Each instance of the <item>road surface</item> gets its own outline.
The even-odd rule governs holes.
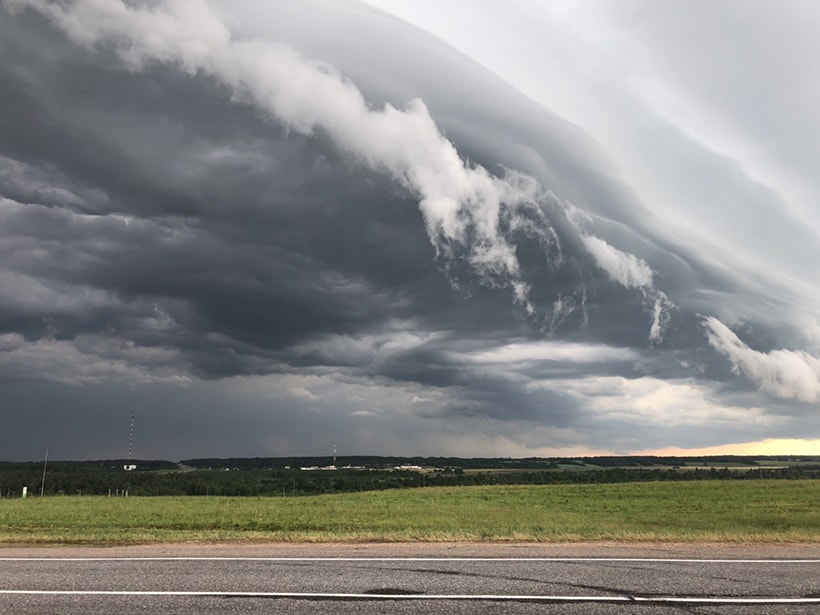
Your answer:
[[[522,614],[552,612],[585,615],[626,613],[655,614],[707,614],[796,615],[820,613],[820,544],[753,546],[710,545],[520,544],[426,544],[383,545],[221,545],[96,548],[0,548],[0,613],[20,615],[45,612],[86,614],[139,613],[305,613],[502,613]]]

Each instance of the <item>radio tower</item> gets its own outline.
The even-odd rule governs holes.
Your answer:
[[[132,462],[134,430],[135,415],[132,411],[130,421],[129,443],[128,452],[128,462],[124,469],[128,470],[133,470],[135,467]]]

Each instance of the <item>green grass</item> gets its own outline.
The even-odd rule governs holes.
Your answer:
[[[649,541],[820,542],[820,481],[751,480],[629,483],[625,484],[428,488],[304,497],[238,498],[216,497],[60,497],[20,500],[0,500],[0,543],[48,543],[115,544],[190,541],[581,541]]]

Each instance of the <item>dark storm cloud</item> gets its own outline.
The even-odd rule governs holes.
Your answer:
[[[41,74],[28,72],[24,80],[12,66],[4,65],[11,92],[23,90],[31,102],[3,127],[4,152],[22,159],[4,158],[5,197],[10,200],[4,232],[15,239],[5,260],[8,273],[66,299],[58,305],[39,296],[4,311],[3,318],[35,339],[56,328],[68,340],[82,331],[114,331],[140,343],[183,348],[206,376],[257,370],[239,355],[267,354],[310,334],[363,328],[402,314],[402,292],[389,289],[438,275],[430,265],[432,254],[414,207],[379,177],[348,166],[322,138],[308,139],[262,123],[248,107],[231,106],[224,93],[206,79],[180,79],[174,71],[161,69],[145,74],[123,75],[104,54],[79,53],[63,40],[63,49],[42,50],[35,42],[45,37],[45,24],[27,14],[20,19],[26,28],[4,21],[15,36],[3,37],[6,46],[22,45],[31,64],[46,63]],[[50,120],[38,133],[26,131],[20,144],[14,143],[19,122],[36,127],[44,117]],[[108,299],[91,304],[87,295],[103,293]],[[158,318],[166,321],[160,333],[152,323]],[[383,193],[399,207],[383,206]]]
[[[140,406],[127,391],[135,390],[157,434],[160,405],[174,408],[168,429],[153,445],[156,455],[241,454],[244,423],[249,454],[314,452],[332,438],[357,451],[468,452],[478,441],[497,454],[533,451],[642,447],[629,426],[659,445],[676,443],[663,426],[676,423],[674,399],[685,399],[679,433],[688,441],[699,425],[751,417],[745,437],[757,437],[806,408],[785,402],[761,412],[757,396],[732,401],[754,385],[766,395],[810,403],[817,397],[817,362],[810,350],[778,351],[777,340],[800,339],[773,320],[727,328],[720,319],[743,306],[773,306],[763,284],[720,265],[718,257],[668,232],[621,178],[601,147],[581,131],[434,38],[390,17],[354,3],[268,6],[261,18],[248,18],[260,5],[242,2],[219,8],[200,2],[157,3],[149,13],[140,4],[5,1],[0,33],[0,183],[0,382],[13,393],[15,423],[46,401],[26,393],[44,379],[65,402],[65,413],[113,438],[114,426],[101,419],[106,404]],[[183,426],[195,419],[200,452]],[[32,442],[8,450],[7,456],[26,455]],[[98,409],[80,411],[99,391]],[[784,283],[783,303],[790,306],[793,289]]]

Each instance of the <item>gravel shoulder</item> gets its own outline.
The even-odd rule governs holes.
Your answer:
[[[114,546],[0,545],[0,558],[32,557],[65,558],[128,558],[201,557],[227,558],[234,557],[255,558],[273,557],[384,558],[477,558],[481,557],[514,558],[645,558],[696,559],[820,559],[820,543],[651,543],[584,542],[580,543],[520,543],[428,542],[388,543],[256,543],[229,542],[225,543],[173,543],[146,545]]]

